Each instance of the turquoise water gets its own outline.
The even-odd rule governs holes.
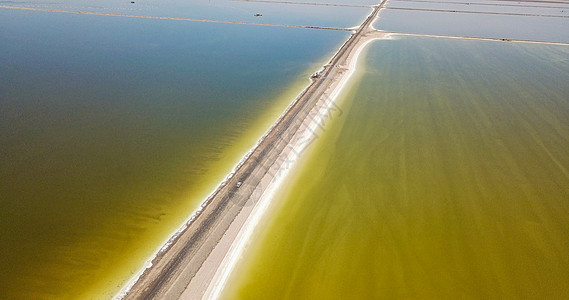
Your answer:
[[[344,32],[220,24],[212,24],[5,10],[0,11],[0,184],[0,298],[17,299],[55,299],[108,298],[133,274],[152,253],[187,217],[255,142],[306,84],[309,74],[320,66],[347,37],[348,33]]]

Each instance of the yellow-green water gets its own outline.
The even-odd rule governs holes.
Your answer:
[[[224,297],[232,299],[350,299],[393,298],[560,299],[569,297],[569,115],[569,47],[421,38],[402,38],[373,42],[360,62],[351,87],[340,101],[344,114],[333,120],[277,197],[274,211],[267,217],[225,290]]]

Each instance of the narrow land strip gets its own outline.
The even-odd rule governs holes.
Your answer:
[[[62,13],[73,14],[90,15],[105,16],[120,17],[135,18],[150,19],[167,20],[182,21],[201,22],[216,23],[235,24],[280,27],[296,28],[313,29],[328,30],[345,31],[353,31],[352,29],[344,28],[326,27],[318,26],[293,25],[264,23],[246,22],[234,21],[214,20],[202,19],[186,18],[172,17],[150,16],[138,15],[120,14],[96,12],[84,11],[61,10],[57,9],[47,9],[26,7],[6,6],[0,6],[0,9],[8,9],[19,10],[34,11],[47,12]]]
[[[544,3],[563,4],[569,4],[569,1],[563,0],[555,1],[557,0],[488,0],[486,1],[499,2],[508,2],[527,3]]]
[[[243,161],[232,176],[222,184],[206,202],[206,206],[193,219],[186,229],[172,241],[169,249],[160,253],[152,262],[152,267],[146,270],[126,295],[125,299],[176,299],[183,298],[198,299],[203,297],[213,279],[242,229],[252,213],[260,203],[266,205],[267,197],[263,197],[264,192],[274,183],[275,170],[279,170],[286,161],[280,159],[291,151],[290,145],[293,138],[307,124],[303,121],[310,117],[310,113],[319,102],[328,97],[332,86],[338,86],[347,74],[350,56],[369,32],[373,32],[371,26],[385,0],[381,5],[375,7],[372,13],[342,46],[320,73],[293,103],[263,138],[255,149]]]
[[[324,6],[345,7],[351,7],[368,8],[372,6],[370,5],[364,5],[342,4],[333,3],[313,2],[308,2],[286,1],[282,1],[260,0],[233,0],[231,1],[240,2],[249,2],[260,3],[281,4],[303,5],[320,6]]]
[[[569,9],[569,6],[543,6],[537,5],[515,4],[493,3],[464,2],[444,1],[422,0],[390,0],[393,2],[409,2],[424,3],[447,4],[467,5],[478,6],[486,6],[507,7],[530,8],[542,8],[563,9]],[[233,1],[239,1],[235,0]],[[525,2],[520,2],[523,3]]]
[[[407,33],[398,32],[382,31],[391,35],[396,36],[412,36],[421,37],[444,38],[456,39],[475,40],[494,41],[505,42],[524,43],[535,44],[539,44],[560,45],[569,46],[569,42],[539,41],[502,38],[479,37],[461,36],[445,35],[429,34]]]
[[[540,14],[518,13],[496,12],[471,11],[467,10],[454,10],[438,9],[416,8],[392,7],[385,7],[385,9],[396,10],[416,11],[435,12],[456,13],[477,14],[496,15],[515,16],[536,17],[559,18],[569,18],[569,15],[560,15]]]
[[[170,248],[155,258],[152,268],[146,270],[126,296],[126,299],[147,299],[156,298],[179,299],[200,299],[206,297],[217,298],[242,248],[259,216],[266,208],[271,197],[265,194],[274,188],[274,176],[286,161],[298,133],[306,129],[306,121],[314,107],[330,96],[332,90],[336,90],[342,80],[348,73],[355,52],[371,40],[393,35],[464,39],[561,45],[569,45],[569,43],[531,41],[506,39],[420,34],[392,33],[373,30],[371,26],[381,7],[376,7],[373,12],[323,69],[321,76],[313,81],[293,103],[265,136],[251,154],[247,156],[231,178],[224,182],[206,202],[206,206],[189,225],[185,231],[173,240]]]
[[[225,262],[232,245],[240,239],[239,234],[252,215],[256,214],[261,204],[266,205],[267,197],[263,196],[273,182],[275,173],[285,161],[281,159],[290,149],[291,142],[299,132],[306,128],[305,120],[310,116],[311,111],[341,85],[342,79],[348,74],[349,66],[357,49],[361,49],[362,45],[372,39],[381,38],[391,33],[374,30],[371,25],[387,0],[383,0],[380,6],[375,6],[373,12],[346,42],[308,87],[304,90],[263,138],[255,149],[247,155],[237,168],[234,174],[218,187],[211,197],[204,202],[204,208],[193,217],[184,231],[172,238],[165,247],[152,262],[152,267],[144,271],[138,280],[126,294],[117,295],[129,299],[151,299],[156,298],[177,299],[181,297],[200,298],[206,293],[216,293],[215,289],[222,285],[216,277]],[[143,16],[58,10],[5,6],[0,8],[107,16],[238,24],[337,30],[351,30],[340,28],[270,24],[163,17]],[[545,44],[569,45],[569,43],[476,37],[402,33],[393,33],[398,36],[415,36]]]

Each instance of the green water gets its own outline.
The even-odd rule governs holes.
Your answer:
[[[48,299],[109,298],[141,267],[144,262],[191,213],[251,147],[308,82],[309,75],[322,64],[347,37],[349,33],[286,28],[149,20],[36,12],[0,10],[0,159],[0,299]]]
[[[340,101],[344,114],[335,118],[297,168],[294,177],[283,186],[272,213],[268,214],[225,291],[225,299],[396,299],[402,298],[485,299],[566,299],[569,295],[569,123],[569,47],[420,38],[374,41],[360,60],[357,75]]]

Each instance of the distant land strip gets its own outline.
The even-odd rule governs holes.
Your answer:
[[[542,14],[520,13],[494,12],[471,11],[463,10],[455,10],[437,9],[415,8],[391,7],[385,7],[384,9],[398,10],[417,11],[439,12],[456,13],[480,14],[497,15],[519,16],[536,17],[540,17],[563,18],[569,18],[569,15],[563,16],[565,15],[546,15]]]
[[[529,2],[540,3],[546,3],[565,4],[569,4],[569,1],[561,0],[558,1],[554,0],[486,0],[488,1],[507,2],[527,3]]]
[[[264,3],[285,4],[307,5],[320,6],[326,6],[347,7],[372,8],[372,5],[367,5],[345,4],[324,3],[316,2],[307,2],[285,1],[281,1],[261,0],[233,0],[231,1],[240,2],[247,2]]]
[[[317,26],[295,25],[276,24],[247,22],[218,20],[198,19],[188,18],[170,17],[150,16],[138,15],[120,14],[96,12],[80,11],[49,9],[33,8],[27,7],[5,6],[0,5],[0,9],[26,10],[29,11],[52,12],[59,13],[75,14],[90,15],[105,16],[122,17],[133,18],[152,19],[167,20],[184,21],[199,22],[218,23],[233,24],[252,25],[263,26],[284,27],[293,28],[316,29],[325,30],[348,31],[353,31],[353,29],[343,28],[327,27]]]
[[[378,30],[378,32],[385,33],[396,36],[411,36],[422,37],[445,38],[455,39],[478,40],[492,41],[507,42],[524,43],[537,44],[560,45],[569,46],[569,42],[542,41],[530,40],[515,39],[503,38],[477,37],[465,36],[443,35],[431,34],[409,33],[396,32],[384,31]]]
[[[477,6],[490,6],[507,7],[530,8],[542,8],[563,9],[569,9],[569,6],[544,6],[536,5],[514,4],[490,3],[465,2],[444,1],[424,0],[391,0],[397,2],[410,2],[425,3],[448,4],[470,5]],[[527,1],[517,2],[520,3],[524,3]],[[560,2],[553,2],[556,3],[562,3]],[[232,0],[235,1],[240,1],[238,0]],[[543,2],[546,3],[551,3],[549,2]],[[240,0],[245,1],[247,0]]]

